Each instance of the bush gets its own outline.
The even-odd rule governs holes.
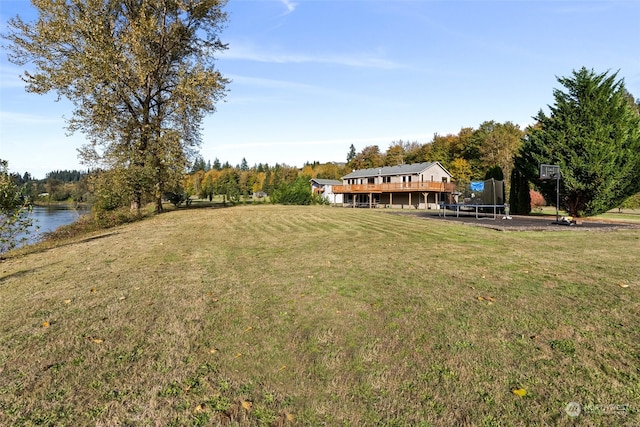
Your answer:
[[[120,208],[111,210],[95,209],[93,211],[93,218],[98,229],[99,228],[111,228],[120,225],[134,222],[146,216],[133,211],[129,208]]]
[[[531,211],[539,209],[547,204],[544,198],[541,193],[532,189],[531,189],[529,193],[530,194],[531,206]]]
[[[314,199],[309,182],[310,178],[304,175],[298,177],[293,184],[284,184],[274,191],[271,197],[272,203],[290,205],[311,205]]]
[[[181,192],[177,191],[179,192],[167,192],[164,194],[164,198],[174,205],[176,208],[186,201],[188,205],[188,196],[185,192]]]

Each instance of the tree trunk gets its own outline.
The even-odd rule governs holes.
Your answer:
[[[130,210],[135,213],[138,214],[140,213],[142,196],[141,192],[137,191],[135,191],[133,197],[131,201]]]

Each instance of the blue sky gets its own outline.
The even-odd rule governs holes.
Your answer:
[[[230,0],[227,9],[231,17],[221,37],[230,47],[216,62],[220,71],[232,80],[226,100],[203,123],[203,143],[200,151],[205,160],[219,159],[237,165],[244,156],[250,165],[259,163],[301,165],[306,161],[344,161],[351,143],[359,150],[375,143],[384,152],[393,140],[429,142],[435,134],[457,133],[462,127],[478,127],[484,120],[511,121],[525,128],[537,112],[553,102],[553,88],[560,88],[555,76],[568,76],[583,65],[598,72],[617,71],[634,97],[640,98],[640,2],[634,0],[614,1],[564,1],[306,0]],[[42,96],[26,93],[19,79],[20,69],[8,62],[4,48],[0,58],[0,157],[9,161],[11,171],[28,171],[40,179],[50,170],[83,168],[75,151],[84,141],[83,135],[66,136],[63,117],[70,117],[71,107],[67,101],[56,102],[55,94]],[[24,17],[35,16],[27,0],[0,0],[0,22],[5,33],[7,19],[19,13]]]

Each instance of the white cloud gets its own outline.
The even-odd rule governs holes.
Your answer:
[[[270,50],[263,48],[258,48],[252,45],[239,42],[232,42],[229,49],[218,56],[222,59],[244,60],[267,63],[288,64],[296,64],[311,63],[337,65],[362,68],[385,69],[392,69],[407,68],[405,66],[386,59],[378,54],[366,53],[344,54],[321,54],[291,53],[274,50]]]
[[[220,149],[257,148],[297,147],[311,147],[315,146],[322,147],[329,145],[337,145],[342,146],[352,144],[359,146],[374,145],[380,145],[383,149],[392,141],[400,139],[409,141],[424,140],[430,140],[433,135],[421,134],[415,134],[398,138],[398,136],[385,136],[358,138],[342,138],[315,140],[275,141],[256,141],[240,143],[219,144],[215,146]]]
[[[65,123],[63,119],[59,117],[46,116],[27,113],[22,113],[6,111],[0,111],[0,122],[4,126],[20,124],[60,124]]]
[[[354,104],[363,103],[367,105],[379,105],[388,108],[402,108],[406,106],[404,102],[390,99],[369,93],[360,93],[356,91],[345,90],[341,88],[315,85],[291,81],[236,75],[229,75],[233,82],[239,86],[257,88],[258,90],[250,92],[251,96],[242,96],[236,97],[232,88],[231,94],[227,99],[228,103],[236,104],[293,103],[298,103],[300,95],[304,94],[306,100],[311,99],[329,99],[333,102],[349,103]]]
[[[0,88],[4,89],[25,87],[25,82],[21,80],[20,76],[23,72],[21,68],[7,66],[3,64],[0,64]]]
[[[296,8],[298,4],[293,2],[289,0],[280,0],[280,2],[284,5],[287,10],[286,9],[285,15],[292,13]]]

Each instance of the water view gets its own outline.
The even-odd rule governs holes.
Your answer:
[[[33,224],[30,230],[29,239],[28,243],[32,243],[41,238],[44,233],[52,231],[63,225],[70,224],[74,222],[81,216],[89,212],[87,208],[75,208],[70,205],[58,205],[54,206],[34,206],[31,215],[33,220]]]

